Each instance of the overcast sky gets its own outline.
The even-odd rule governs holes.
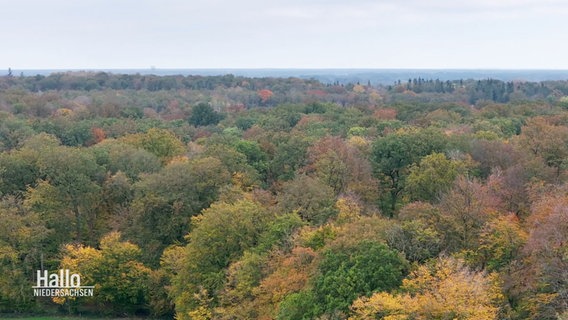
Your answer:
[[[0,19],[0,69],[86,69],[109,68],[257,68],[441,68],[568,69],[568,0],[297,0],[12,0],[0,0],[2,11]]]

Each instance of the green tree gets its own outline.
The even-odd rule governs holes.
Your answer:
[[[258,318],[258,312],[252,308],[251,304],[254,294],[254,290],[259,284],[264,275],[263,268],[267,262],[268,256],[263,254],[254,253],[247,249],[239,260],[231,264],[227,270],[227,274],[225,284],[223,290],[219,292],[220,307],[216,308],[215,313],[224,315],[223,319],[235,317],[250,319],[254,318]]]
[[[274,216],[255,203],[248,200],[240,200],[233,204],[221,203],[216,203],[204,211],[202,215],[192,218],[193,231],[187,236],[188,244],[185,248],[180,262],[171,262],[179,268],[173,278],[170,294],[175,302],[177,315],[181,319],[190,319],[189,315],[192,310],[197,310],[204,305],[200,304],[199,292],[207,292],[204,299],[208,301],[223,285],[225,277],[225,270],[231,262],[235,262],[241,257],[245,250],[253,248],[258,242],[261,236]],[[215,300],[208,303],[208,308],[212,309]]]
[[[135,195],[132,205],[131,222],[125,227],[127,236],[143,248],[146,261],[156,264],[161,253],[165,247],[178,241],[182,241],[184,236],[190,231],[190,217],[197,214],[217,199],[220,187],[230,183],[230,176],[219,160],[212,158],[204,158],[188,162],[175,162],[168,165],[159,172],[146,176],[134,185]]]
[[[314,298],[317,314],[327,313],[332,314],[337,311],[347,312],[349,307],[356,298],[362,295],[369,295],[377,291],[385,291],[393,289],[401,285],[403,277],[407,274],[408,265],[405,259],[397,252],[378,242],[363,241],[352,247],[341,247],[328,249],[323,254],[323,259],[319,266],[320,275],[314,280]]]
[[[254,168],[261,176],[265,177],[268,169],[268,157],[266,153],[262,150],[258,142],[254,141],[244,140],[240,140],[236,145],[236,150],[245,155],[247,159],[248,164]]]
[[[387,231],[387,242],[389,246],[405,254],[406,259],[412,262],[422,262],[428,259],[436,257],[440,253],[442,246],[442,237],[439,232],[422,220],[418,219],[417,220],[405,221],[398,223],[393,223]]]
[[[267,228],[260,236],[258,244],[254,250],[258,252],[263,253],[276,248],[282,247],[287,250],[292,244],[290,237],[301,227],[306,225],[296,213],[288,213],[286,214],[279,215],[272,220],[267,227]]]
[[[0,194],[4,195],[9,194],[21,195],[41,177],[38,160],[43,154],[51,152],[50,150],[58,147],[60,143],[55,136],[42,133],[31,137],[25,141],[20,149],[12,151],[8,153],[5,152],[0,154]]]
[[[273,144],[273,148],[272,158],[270,159],[267,177],[268,185],[279,180],[290,180],[294,178],[296,171],[305,165],[307,157],[306,153],[309,143],[305,137],[299,134],[279,134],[270,139]]]
[[[423,130],[401,130],[383,137],[378,138],[373,145],[371,158],[375,174],[382,184],[385,194],[389,197],[383,200],[381,209],[390,216],[393,216],[398,204],[401,193],[404,189],[410,165],[418,163],[421,158],[429,154],[436,152],[442,152],[446,144],[444,136],[438,131],[431,129],[425,129]]]
[[[302,291],[297,293],[293,293],[289,295],[280,303],[279,308],[279,312],[277,318],[279,320],[308,320],[313,319],[318,314],[315,314],[314,305],[315,303],[313,293],[310,291]]]
[[[450,189],[457,176],[466,172],[468,164],[464,161],[447,159],[445,155],[441,153],[433,153],[422,158],[419,164],[415,164],[410,167],[409,174],[406,182],[405,191],[407,191],[411,200],[420,201],[436,201],[446,191]]]
[[[32,285],[31,278],[37,268],[41,263],[44,244],[50,231],[46,227],[43,221],[37,213],[25,209],[21,202],[14,197],[6,197],[0,200],[0,247],[0,312],[28,312],[33,310],[34,302],[29,290]]]
[[[134,134],[126,136],[120,139],[120,141],[134,146],[140,148],[142,148],[155,155],[165,163],[174,157],[182,154],[185,150],[182,142],[169,130],[156,128],[150,128],[147,133],[141,134]]]
[[[21,146],[23,142],[34,134],[34,130],[30,127],[26,121],[22,119],[19,119],[10,114],[4,112],[0,112],[0,150],[10,150]]]
[[[191,115],[189,119],[189,123],[195,126],[202,126],[215,125],[224,118],[220,113],[216,112],[209,104],[205,103],[200,103],[193,107]]]
[[[119,171],[123,172],[131,179],[135,181],[139,179],[141,174],[148,173],[155,173],[161,169],[162,164],[158,156],[145,149],[110,139],[108,139],[90,148],[90,151],[94,154],[98,164],[104,167],[114,175]]]
[[[39,176],[39,170],[36,163],[36,159],[32,158],[25,152],[19,150],[11,153],[0,153],[0,195],[14,194],[23,194],[28,186],[34,184]]]
[[[97,223],[100,202],[101,196],[101,189],[99,184],[103,178],[102,171],[91,154],[78,148],[66,147],[58,147],[46,150],[40,155],[37,162],[41,179],[36,186],[29,188],[26,197],[26,205],[39,214],[48,222],[48,226],[55,229],[57,237],[62,241],[67,241],[71,238],[80,241],[86,240],[92,243],[97,241],[99,236],[95,227]]]

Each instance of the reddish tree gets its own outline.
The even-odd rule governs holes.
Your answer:
[[[392,120],[396,119],[397,114],[397,110],[390,108],[386,108],[382,109],[379,109],[374,112],[374,118],[382,120]]]
[[[274,94],[271,90],[265,89],[263,89],[258,91],[258,95],[261,99],[262,103],[266,103]]]
[[[94,127],[91,129],[92,139],[92,143],[90,144],[96,144],[102,141],[106,138],[106,134],[104,130],[100,128],[96,127]]]

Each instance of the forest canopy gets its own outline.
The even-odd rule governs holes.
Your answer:
[[[250,78],[234,76],[164,76],[73,72],[29,77],[6,76],[0,78],[0,313],[156,317],[186,319],[562,319],[568,318],[568,81],[535,82],[458,79],[451,81],[416,78],[375,86],[368,83],[326,83],[296,78]],[[37,269],[53,272],[68,268],[80,274],[84,282],[95,286],[93,297],[59,298],[33,297]]]

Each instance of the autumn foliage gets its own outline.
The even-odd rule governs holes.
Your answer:
[[[127,75],[70,72],[45,76],[0,78],[0,314],[105,317],[141,317],[187,319],[330,319],[458,319],[565,320],[568,314],[568,112],[566,108],[568,81],[549,81],[540,83],[458,79],[454,81],[408,79],[385,85],[334,82],[324,83],[312,79],[179,76]],[[41,298],[31,295],[37,270],[53,271],[64,268],[80,274],[85,285],[95,285],[94,297]]]
[[[258,91],[258,95],[260,98],[262,103],[266,103],[274,94],[271,90],[267,89],[263,89]]]

